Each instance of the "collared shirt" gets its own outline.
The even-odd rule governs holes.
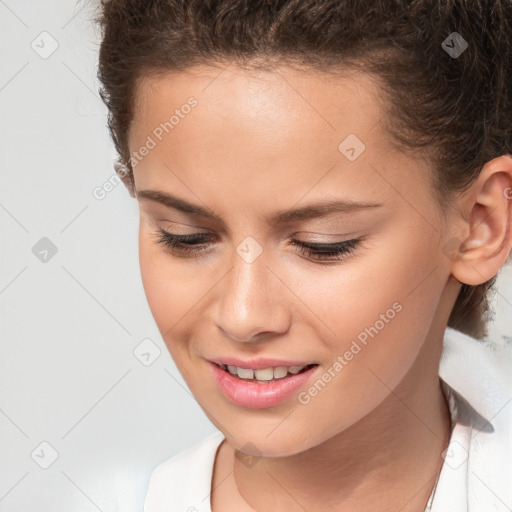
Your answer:
[[[512,347],[480,341],[452,329],[447,328],[445,335],[439,373],[440,377],[446,384],[454,420],[448,448],[444,455],[444,462],[432,496],[431,508],[427,512],[512,512]]]
[[[440,385],[449,407],[450,417],[450,442],[453,438],[453,431],[457,423],[458,414],[457,399],[452,389],[445,381],[440,378]],[[425,509],[424,512],[432,512],[433,501],[436,494],[436,490],[438,485],[441,474],[441,471],[437,477]],[[450,453],[450,449],[447,449],[442,456],[445,461],[448,453]]]
[[[451,328],[446,328],[439,371],[440,384],[448,403],[451,417],[451,431],[449,444],[443,455],[444,462],[424,512],[512,512],[512,378],[512,347],[495,345],[475,339]],[[210,493],[216,452],[225,436],[217,431],[196,444],[160,464],[152,471],[143,512],[211,512]]]

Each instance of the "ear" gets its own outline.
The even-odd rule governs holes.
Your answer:
[[[479,176],[468,190],[464,192],[460,200],[459,210],[463,217],[462,230],[459,235],[451,240],[456,256],[452,258],[452,264],[451,273],[459,282],[470,285],[478,285],[487,281],[496,275],[509,257],[512,245],[512,159],[510,155],[502,155],[486,163],[482,169]]]
[[[127,166],[119,159],[114,163],[114,168],[117,174],[120,178],[128,190],[131,197],[136,198],[134,178],[133,175],[133,171]]]

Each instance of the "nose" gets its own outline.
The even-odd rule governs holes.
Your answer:
[[[287,307],[286,292],[290,293],[282,283],[267,266],[267,259],[264,252],[252,264],[245,261],[235,252],[233,259],[233,267],[224,280],[223,285],[219,290],[220,298],[218,305],[218,312],[217,325],[223,335],[237,342],[252,342],[274,337],[284,333],[289,329],[291,316]]]

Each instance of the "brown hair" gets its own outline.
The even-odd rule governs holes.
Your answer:
[[[378,79],[390,108],[383,122],[397,148],[426,156],[433,167],[433,185],[443,211],[450,208],[456,195],[469,187],[478,176],[483,165],[495,157],[512,152],[512,0],[380,0],[101,0],[100,12],[95,19],[102,31],[98,72],[101,85],[100,94],[108,109],[108,128],[127,173],[123,180],[134,189],[133,172],[127,140],[133,111],[138,80],[153,73],[184,69],[195,65],[222,61],[258,67],[278,62],[325,72],[356,68]],[[488,293],[496,281],[497,275],[477,287],[463,283],[447,325],[479,339],[485,338],[489,312]]]

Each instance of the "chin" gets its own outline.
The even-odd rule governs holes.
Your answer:
[[[260,431],[257,433],[252,433],[245,431],[242,436],[237,436],[233,429],[229,431],[236,436],[231,438],[224,434],[226,438],[233,448],[245,455],[255,457],[286,457],[298,454],[315,446],[315,442],[311,439],[304,440],[304,436],[297,435],[290,435],[289,431],[283,430],[282,435],[272,434],[267,437],[267,431]]]

